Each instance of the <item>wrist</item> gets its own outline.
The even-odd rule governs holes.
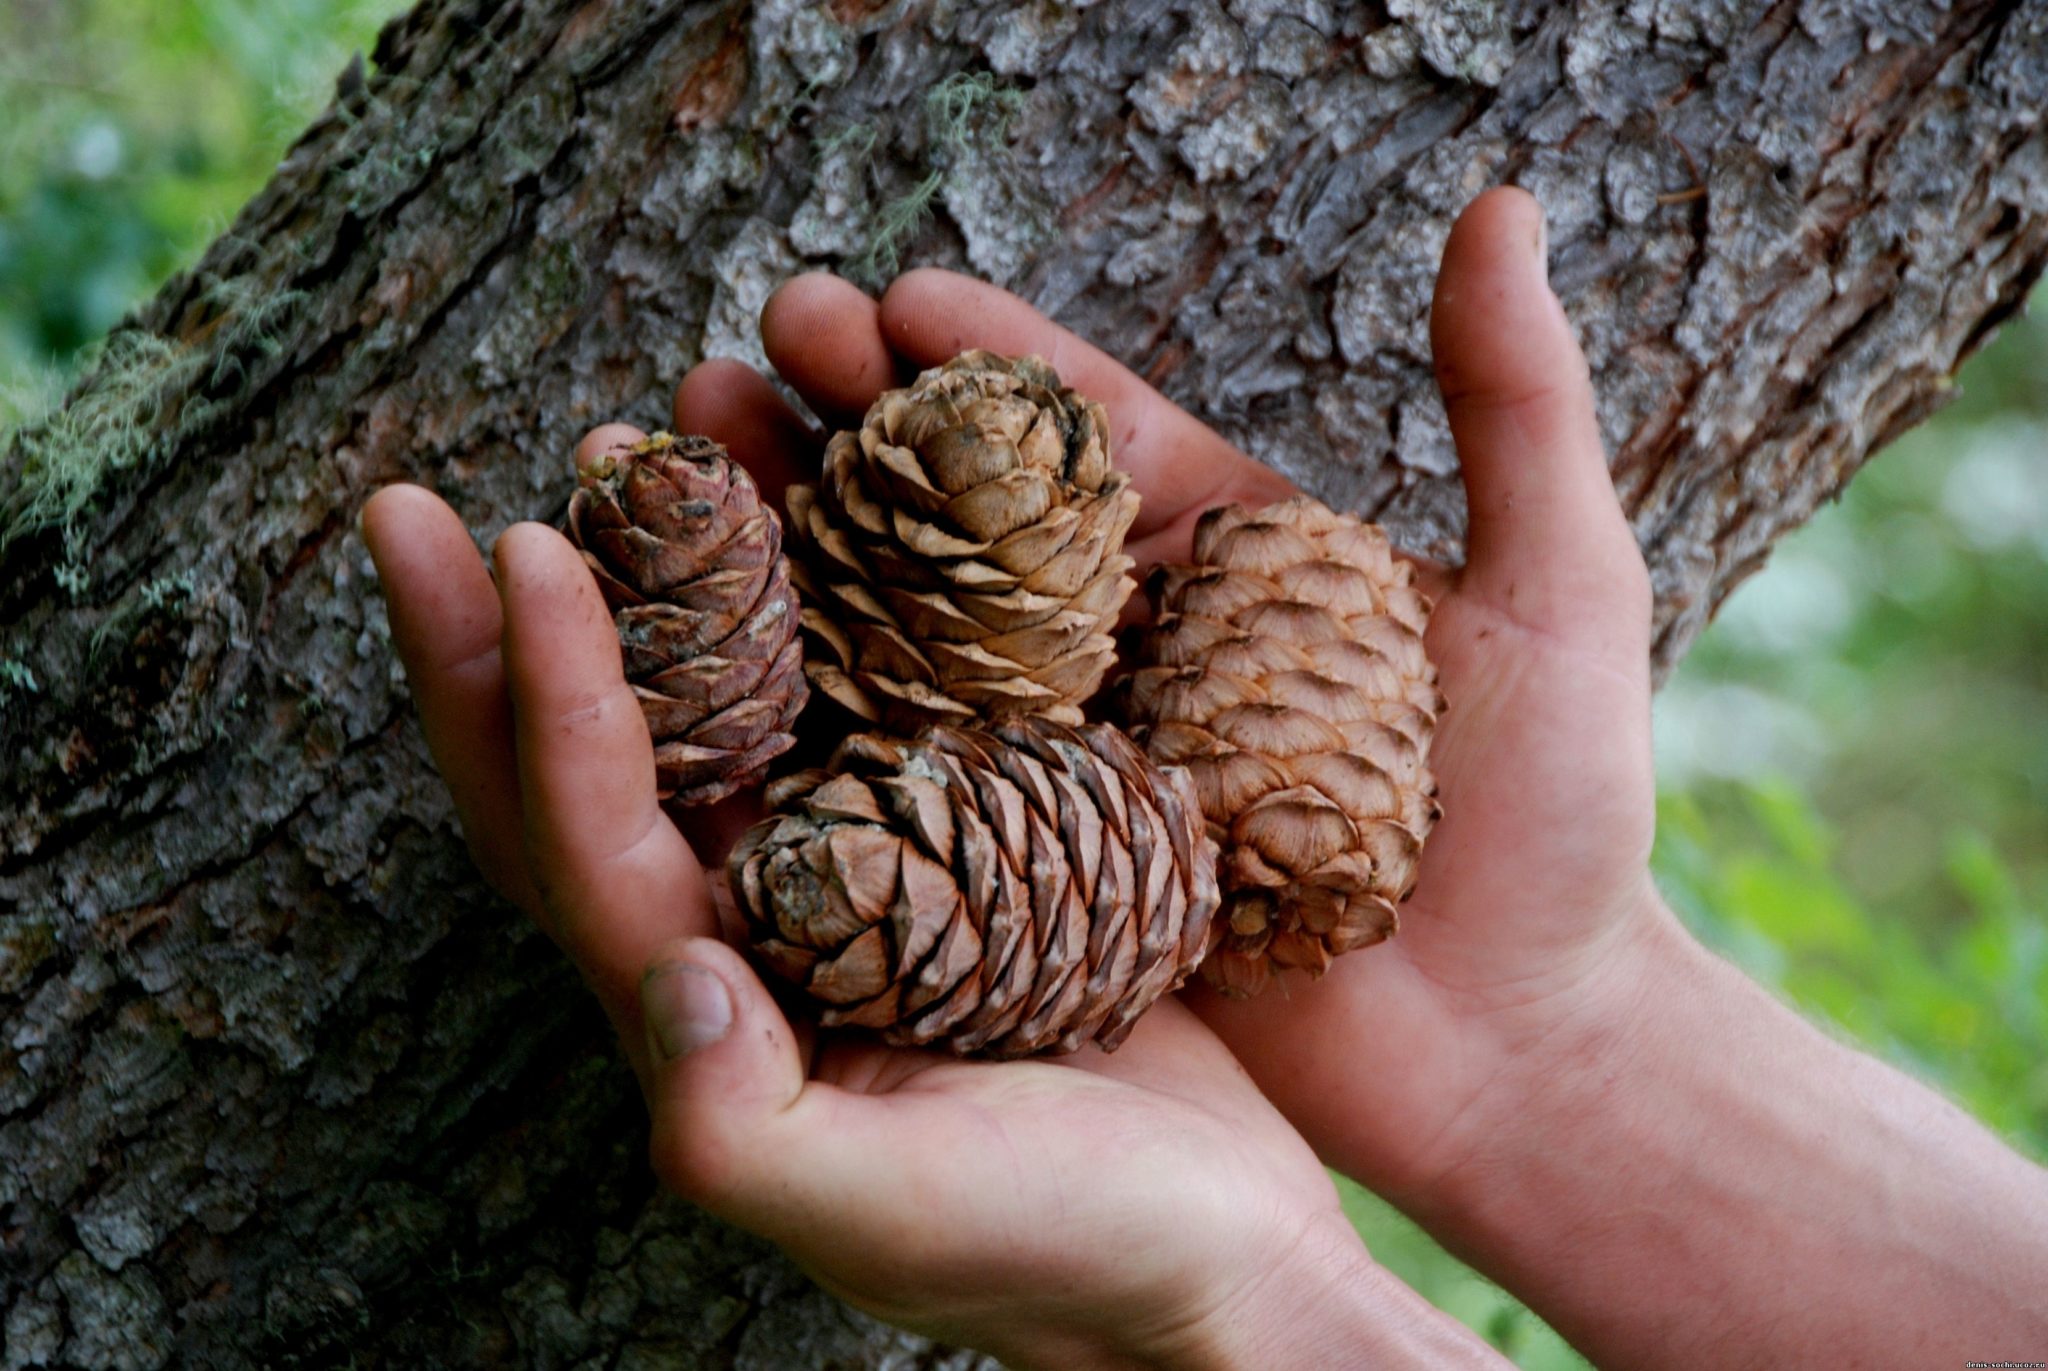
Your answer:
[[[1542,1040],[1530,1042],[1470,1126],[1456,1163],[1410,1212],[1518,1296],[1598,1365],[1753,1364],[1825,1347],[1868,1364],[1930,1356],[1924,1330],[1939,1326],[2003,1329],[2017,1343],[2048,1325],[2015,1291],[2046,1288],[2035,1272],[2048,1271],[2040,1175],[1958,1110],[1874,1060],[1829,1038],[1686,933],[1660,902]]]
[[[1612,1101],[1632,1072],[1655,1070],[1647,1059],[1693,1031],[1678,1024],[1701,1017],[1701,1001],[1719,994],[1722,980],[1740,975],[1698,943],[1664,903],[1646,877],[1633,909],[1613,922],[1606,937],[1571,972],[1525,1003],[1495,1014],[1467,1049],[1485,1064],[1482,1087],[1438,1139],[1429,1173],[1408,1179],[1388,1196],[1432,1229],[1496,1207],[1500,1188],[1523,1188],[1529,1157],[1581,1154],[1585,1137],[1613,1128]]]
[[[1330,1209],[1307,1221],[1281,1260],[1208,1297],[1204,1308],[1173,1326],[1144,1330],[1122,1343],[1108,1365],[1159,1368],[1163,1371],[1221,1371],[1252,1366],[1371,1365],[1385,1367],[1492,1367],[1506,1364],[1471,1332],[1427,1302],[1373,1260],[1343,1213]]]
[[[1730,970],[1697,942],[1662,901],[1646,870],[1639,887],[1608,917],[1598,940],[1521,981],[1482,1014],[1461,1011],[1448,1017],[1456,1104],[1430,1134],[1430,1146],[1414,1162],[1371,1168],[1339,1155],[1333,1162],[1431,1228],[1491,1204],[1491,1188],[1520,1186],[1520,1163],[1527,1152],[1577,1147],[1577,1133],[1600,1126],[1590,1104],[1652,1043],[1651,1027],[1672,1018],[1714,978],[1712,967]]]

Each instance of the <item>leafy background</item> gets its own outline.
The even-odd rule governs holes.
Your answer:
[[[2035,1157],[2048,1157],[2048,918],[2048,511],[2048,326],[2020,322],[1963,371],[1960,400],[1886,453],[1731,599],[1657,702],[1661,822],[1655,870],[1666,893],[1701,936],[1822,1023],[1940,1086]],[[330,99],[336,75],[401,0],[0,0],[0,429],[52,403],[112,324],[227,225],[307,119]],[[1347,1187],[1347,1203],[1379,1259],[1531,1369],[1585,1365],[1540,1321],[1369,1194]]]

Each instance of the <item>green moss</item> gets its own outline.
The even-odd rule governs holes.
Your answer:
[[[870,218],[867,247],[848,265],[851,275],[877,283],[894,276],[899,268],[902,247],[913,237],[951,176],[966,162],[1000,147],[1007,141],[1011,122],[1023,105],[1024,92],[1006,85],[989,72],[956,72],[926,93],[923,112],[926,136],[925,173],[903,194],[883,203]],[[854,149],[856,157],[871,158],[880,137],[871,125],[850,125],[820,140],[820,150],[828,153]]]
[[[70,529],[110,475],[148,464],[169,437],[166,406],[206,372],[210,359],[205,352],[182,342],[138,330],[126,330],[107,339],[89,376],[68,403],[18,428],[7,441],[16,455],[10,489],[0,493],[0,552],[24,536],[52,528]]]
[[[190,600],[195,591],[195,583],[189,572],[160,577],[145,584],[141,591],[140,600],[145,611],[155,611],[167,608],[179,608]]]
[[[543,315],[556,313],[579,300],[587,289],[588,276],[578,245],[570,239],[554,239],[539,244],[526,269],[527,282],[534,308]]]
[[[945,172],[935,170],[928,173],[903,195],[886,202],[870,217],[868,246],[849,266],[855,278],[879,284],[895,276],[901,265],[901,248],[915,233],[924,220],[944,183]]]
[[[64,372],[57,367],[32,365],[23,368],[21,374],[0,381],[0,451],[4,448],[14,432],[52,412],[62,399]]]
[[[26,663],[12,657],[0,658],[0,709],[4,707],[18,697],[38,693],[41,687],[33,672]]]
[[[250,363],[272,357],[284,349],[290,337],[290,325],[296,323],[311,295],[302,290],[254,284],[249,276],[215,281],[206,292],[208,302],[223,313],[210,350],[214,363],[207,382],[209,390],[220,391],[230,382],[238,384],[246,380]],[[187,433],[196,425],[187,425]]]
[[[870,163],[879,138],[879,128],[872,121],[852,121],[838,126],[819,136],[814,144],[820,157],[835,157],[843,154],[861,163]]]
[[[88,359],[86,377],[65,403],[46,400],[40,413],[17,418],[11,429],[0,430],[0,453],[8,454],[11,471],[0,477],[0,553],[21,538],[52,529],[63,531],[65,546],[58,584],[75,595],[88,580],[82,553],[70,537],[80,517],[115,475],[152,468],[233,407],[226,396],[246,385],[250,366],[283,350],[309,296],[303,291],[266,285],[248,275],[209,282],[201,297],[216,319],[201,345],[130,327],[111,335]]]
[[[147,618],[158,613],[181,614],[195,593],[195,583],[189,572],[155,578],[144,584],[134,599],[125,599],[103,619],[93,632],[87,647],[87,663],[89,667],[97,665],[106,649],[118,640],[132,639]]]
[[[926,94],[925,115],[928,136],[939,153],[954,161],[979,146],[992,147],[1001,144],[1007,137],[1010,123],[1023,104],[1023,91],[1005,85],[989,72],[962,72],[954,73]]]
[[[502,116],[493,120],[485,139],[485,147],[518,178],[538,175],[559,153],[567,129],[573,127],[576,115],[573,89],[559,85],[549,85],[524,95]],[[446,132],[441,133],[442,142],[446,143]]]

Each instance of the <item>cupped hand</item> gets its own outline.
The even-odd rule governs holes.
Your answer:
[[[1017,1365],[1249,1365],[1288,1340],[1291,1301],[1349,1282],[1384,1291],[1311,1150],[1264,1099],[1224,1046],[1180,1003],[1160,1004],[1113,1057],[1089,1050],[1055,1062],[981,1063],[794,1032],[745,961],[717,939],[712,884],[691,845],[658,807],[649,734],[624,679],[614,624],[578,554],[552,529],[519,524],[497,541],[495,585],[455,513],[424,489],[397,486],[377,494],[363,519],[427,738],[481,869],[575,958],[618,1029],[650,1103],[654,1166],[677,1191],[779,1243],[827,1287],[884,1318],[992,1351]],[[715,857],[731,824],[709,821],[692,832]],[[1409,1298],[1404,1318],[1428,1315]]]
[[[1541,209],[1523,192],[1502,189],[1480,197],[1461,217],[1446,247],[1431,320],[1436,372],[1459,453],[1470,515],[1466,563],[1456,571],[1424,566],[1421,580],[1437,603],[1427,639],[1450,704],[1432,750],[1445,815],[1426,847],[1419,884],[1392,942],[1342,958],[1319,983],[1294,978],[1246,1003],[1193,991],[1188,998],[1328,1161],[1412,1207],[1427,1208],[1432,1187],[1473,1154],[1529,1087],[1522,1082],[1627,973],[1627,947],[1656,930],[1646,866],[1654,819],[1649,736],[1649,589],[1644,565],[1609,480],[1584,361],[1546,277]],[[1283,499],[1293,489],[1099,351],[997,287],[924,269],[902,276],[877,302],[830,276],[799,277],[772,298],[763,315],[763,343],[778,372],[828,425],[851,426],[881,390],[971,347],[1046,357],[1065,381],[1108,407],[1116,456],[1144,498],[1129,548],[1141,567],[1189,556],[1194,521],[1215,503]],[[821,437],[764,378],[736,361],[708,361],[690,372],[676,394],[675,425],[723,440],[779,501],[781,487],[814,474]],[[599,431],[598,446],[636,435]]]
[[[689,844],[655,804],[651,755],[603,604],[572,549],[548,529],[521,525],[499,540],[496,587],[454,514],[426,492],[399,486],[373,500],[364,518],[428,738],[484,872],[574,955],[618,1027],[654,1110],[656,1166],[678,1190],[779,1241],[826,1283],[871,1310],[1023,1360],[1080,1364],[1085,1351],[1146,1337],[1157,1355],[1257,1323],[1261,1273],[1361,1262],[1311,1156],[1192,1014],[1161,1004],[1118,1054],[995,1066],[840,1041],[812,1054],[739,959],[713,939],[712,887]],[[1265,1089],[1329,1160],[1397,1197],[1415,1198],[1473,1147],[1508,1074],[1589,1003],[1641,924],[1650,823],[1646,576],[1605,470],[1583,363],[1543,275],[1540,216],[1526,195],[1495,191],[1468,209],[1447,247],[1433,323],[1437,362],[1473,513],[1466,566],[1425,576],[1439,603],[1429,637],[1451,703],[1433,752],[1446,810],[1395,941],[1340,960],[1327,977],[1242,1004],[1190,997]],[[878,303],[831,277],[801,277],[769,302],[762,337],[779,372],[827,424],[851,424],[881,390],[970,346],[1045,356],[1072,385],[1108,406],[1118,458],[1146,497],[1130,547],[1142,565],[1187,556],[1194,520],[1214,503],[1282,499],[1291,489],[1117,364],[1003,291],[939,271],[904,276]],[[677,390],[674,425],[724,441],[778,501],[783,487],[814,472],[822,436],[749,367],[722,360],[696,367]],[[692,829],[714,860],[745,815],[729,808]],[[640,436],[608,426],[578,450],[585,459]]]

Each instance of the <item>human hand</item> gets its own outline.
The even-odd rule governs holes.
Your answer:
[[[1387,1195],[1524,1299],[1600,1365],[1748,1365],[1831,1357],[1902,1367],[1965,1352],[1989,1335],[2009,1346],[2040,1345],[2048,1320],[2042,1173],[1923,1087],[1815,1032],[1686,935],[1655,895],[1646,867],[1655,818],[1649,719],[1650,595],[1646,572],[1606,470],[1585,363],[1544,276],[1539,210],[1523,193],[1496,190],[1469,206],[1447,243],[1432,315],[1432,345],[1471,510],[1466,565],[1420,572],[1437,605],[1427,637],[1449,703],[1431,750],[1445,814],[1426,847],[1418,886],[1392,942],[1339,959],[1323,980],[1233,1004],[1197,989],[1189,999],[1324,1158]],[[1114,363],[1005,293],[946,273],[911,272],[875,304],[828,278],[792,282],[765,312],[768,355],[821,414],[843,423],[884,384],[970,347],[1046,356],[1067,383],[1107,404],[1118,458],[1145,498],[1132,548],[1140,564],[1188,556],[1193,522],[1210,504],[1284,497],[1287,488]],[[680,412],[773,474],[810,440],[762,382],[729,364],[706,364],[685,381]]]
[[[575,550],[545,526],[516,525],[496,544],[496,588],[454,512],[423,489],[394,486],[369,502],[363,520],[425,730],[481,868],[576,959],[620,1033],[649,1101],[654,1167],[678,1192],[780,1244],[830,1290],[892,1321],[987,1349],[1020,1366],[1314,1364],[1488,1359],[1483,1347],[1369,1262],[1311,1151],[1266,1102],[1223,1046],[1179,1003],[1159,1004],[1113,1057],[1089,1050],[1055,1062],[981,1063],[793,1031],[744,960],[714,937],[713,888],[697,855],[658,806],[648,732],[624,678],[613,620]],[[722,848],[717,824],[693,835]]]
[[[1492,1126],[1489,1104],[1518,1098],[1509,1074],[1536,1070],[1559,1028],[1603,1000],[1630,943],[1662,927],[1645,874],[1654,814],[1648,724],[1648,578],[1605,468],[1585,366],[1544,274],[1540,209],[1521,191],[1493,191],[1466,210],[1447,247],[1433,317],[1433,343],[1472,512],[1467,565],[1454,571],[1422,566],[1422,585],[1438,603],[1427,638],[1450,703],[1432,750],[1445,813],[1426,849],[1418,888],[1391,943],[1339,960],[1327,977],[1235,1004],[1198,990],[1190,999],[1326,1159],[1400,1200],[1424,1206],[1441,1175],[1467,1159]],[[1293,488],[1166,400],[1122,366],[1002,290],[945,272],[915,271],[898,280],[878,303],[830,276],[804,276],[782,288],[763,313],[763,344],[780,373],[828,424],[852,425],[880,390],[971,347],[1045,356],[1067,383],[1107,406],[1114,453],[1145,498],[1128,548],[1141,567],[1189,556],[1194,521],[1213,504],[1284,499]],[[675,425],[723,440],[777,501],[788,482],[814,475],[820,439],[764,379],[738,362],[708,361],[691,372],[676,395]]]

